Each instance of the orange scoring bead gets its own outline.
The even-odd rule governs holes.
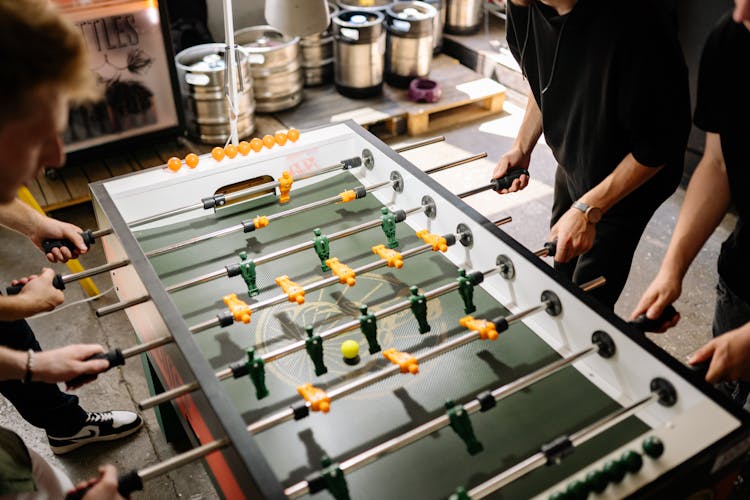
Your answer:
[[[181,167],[182,163],[180,159],[176,157],[170,157],[167,163],[167,167],[174,172],[178,171]]]
[[[272,149],[276,143],[274,136],[270,135],[265,135],[262,140],[264,146],[269,149]]]
[[[193,153],[188,153],[185,158],[185,162],[189,168],[196,168],[199,162],[199,157],[197,154]]]
[[[276,278],[275,280],[276,284],[282,288],[283,292],[287,294],[290,302],[295,302],[300,305],[304,303],[305,299],[305,291],[296,283],[290,280],[290,279],[287,275],[283,275]]]
[[[493,341],[497,339],[499,335],[495,324],[486,320],[480,319],[476,319],[471,316],[466,316],[459,319],[459,324],[465,328],[477,332],[482,340],[489,340]]]
[[[404,263],[402,255],[398,252],[392,249],[389,249],[383,244],[372,247],[372,251],[382,259],[386,261],[388,267],[400,269],[402,268]]]
[[[280,146],[282,146],[286,144],[288,138],[286,133],[282,132],[278,132],[274,135],[275,139],[275,142]]]
[[[324,390],[313,386],[311,383],[307,383],[297,387],[298,394],[311,404],[310,409],[313,411],[318,412],[329,413],[331,400]]]
[[[290,141],[295,142],[299,139],[300,135],[300,132],[296,129],[292,128],[287,131],[287,137]]]
[[[346,284],[353,287],[356,283],[356,275],[354,270],[344,263],[340,262],[338,258],[333,257],[325,261],[325,263],[338,278],[341,284]]]
[[[228,158],[232,159],[236,157],[238,153],[238,151],[237,147],[232,144],[228,144],[224,149],[225,153]]]
[[[289,193],[294,180],[290,172],[285,170],[283,171],[281,176],[278,180],[279,186],[279,194],[280,192],[279,201],[281,204],[286,203],[290,201],[290,195]]]
[[[240,154],[244,156],[247,156],[251,150],[251,148],[250,144],[246,141],[241,141],[238,145],[237,147]]]
[[[401,373],[410,373],[414,375],[419,371],[418,361],[415,357],[408,353],[398,351],[394,348],[391,348],[384,351],[383,352],[384,357],[393,363],[399,366]]]
[[[224,148],[218,147],[214,147],[212,150],[211,154],[214,159],[218,162],[224,159],[225,155],[225,151]]]
[[[262,150],[263,146],[263,142],[261,139],[257,138],[253,138],[250,142],[250,146],[252,150],[256,152],[260,152]]]
[[[238,298],[236,294],[230,294],[223,297],[223,300],[232,314],[235,321],[247,324],[250,323],[252,311],[249,305]]]
[[[446,252],[448,247],[447,242],[444,237],[434,234],[430,233],[424,229],[416,232],[416,236],[422,239],[426,243],[432,246],[432,250],[435,251]]]

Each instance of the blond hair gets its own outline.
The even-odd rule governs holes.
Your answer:
[[[94,75],[89,66],[86,44],[80,31],[64,17],[49,0],[0,0],[0,64],[5,67],[0,83],[0,121],[11,118],[22,111],[30,94],[41,85],[52,85],[65,92],[75,103],[96,97],[97,93]]]

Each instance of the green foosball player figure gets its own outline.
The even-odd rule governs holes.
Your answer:
[[[411,296],[410,299],[411,304],[410,306],[413,313],[418,322],[420,335],[429,332],[431,328],[427,321],[427,301],[424,295],[419,294],[417,285],[410,287]]]
[[[325,261],[330,258],[330,251],[329,240],[327,236],[321,234],[320,228],[315,228],[314,231],[315,238],[314,239],[314,248],[321,262],[321,271],[326,272],[331,269],[326,265]]]
[[[459,275],[458,282],[459,286],[458,290],[465,306],[464,311],[466,314],[470,314],[476,311],[476,307],[473,303],[473,295],[474,285],[470,277],[468,277],[464,269],[459,269]]]
[[[381,207],[381,227],[385,234],[387,239],[387,247],[391,249],[398,248],[399,244],[396,238],[396,216],[385,207]]]

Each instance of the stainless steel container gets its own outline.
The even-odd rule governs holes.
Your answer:
[[[341,10],[348,10],[367,11],[369,12],[376,11],[384,13],[385,9],[395,1],[393,0],[338,0],[336,2]]]
[[[446,9],[444,0],[421,0],[433,6],[437,12],[437,14],[433,21],[433,54],[435,55],[440,53],[442,48],[443,32],[446,20]]]
[[[444,30],[447,33],[461,35],[473,34],[479,31],[481,25],[482,15],[482,6],[483,0],[446,0],[446,20]]]
[[[339,12],[333,19],[335,84],[339,92],[347,96],[357,98],[368,97],[382,93],[386,36],[383,26],[384,16],[378,11],[365,11],[345,10]]]
[[[226,95],[225,44],[214,43],[194,46],[184,50],[177,54],[175,58],[182,98],[184,105],[189,133],[203,142],[211,144],[224,144],[230,136],[229,119],[229,108]],[[239,96],[237,107],[239,111],[237,125],[239,137],[248,137],[255,129],[254,116],[255,105],[249,63],[244,55],[238,51],[239,65],[241,78],[238,82]]]
[[[333,39],[331,27],[329,23],[329,28],[325,31],[321,33],[303,37],[300,42],[304,80],[306,86],[313,86],[325,84],[333,80],[334,68]],[[339,11],[333,3],[328,3],[330,18],[331,20]]]
[[[386,9],[385,22],[387,33],[385,78],[386,82],[397,87],[406,88],[414,78],[425,77],[429,74],[433,51],[433,22],[437,14],[435,8],[425,2],[417,1],[406,1],[394,3]]]
[[[245,53],[250,64],[254,87],[257,112],[266,113],[274,112],[291,108],[299,104],[303,98],[302,91],[304,82],[301,56],[299,48],[299,37],[291,38],[287,37],[273,27],[267,26],[255,26],[240,30],[235,33],[235,39]]]

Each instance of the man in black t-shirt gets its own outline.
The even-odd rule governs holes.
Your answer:
[[[691,179],[673,236],[659,272],[643,296],[633,313],[633,317],[644,312],[651,318],[658,318],[666,306],[678,298],[681,292],[681,284],[690,264],[733,203],[739,216],[733,232],[723,244],[718,263],[719,280],[713,328],[714,339],[695,354],[690,361],[696,363],[713,358],[705,380],[712,382],[750,380],[750,257],[750,228],[746,227],[750,219],[750,105],[750,0],[738,0],[732,16],[726,15],[708,37],[702,56],[698,84],[697,105],[694,118],[695,124],[706,132],[705,152]],[[743,383],[737,386],[733,397],[742,404],[746,403],[747,390]],[[664,330],[676,324],[678,317],[662,326]]]
[[[558,240],[554,267],[579,284],[604,275],[608,283],[592,293],[606,305],[613,308],[627,280],[634,252],[644,228],[659,205],[675,191],[681,177],[690,121],[690,109],[687,71],[676,35],[674,22],[660,2],[645,0],[618,2],[595,0],[511,0],[508,4],[508,44],[528,80],[531,90],[524,118],[513,148],[500,158],[492,177],[504,176],[510,168],[528,168],[532,151],[542,132],[559,165],[556,173],[550,240]],[[507,191],[523,190],[529,179],[524,174]]]

